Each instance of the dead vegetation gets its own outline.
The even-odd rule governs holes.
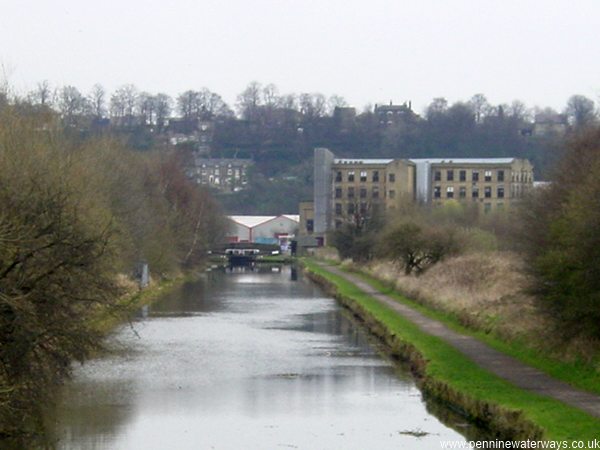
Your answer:
[[[568,361],[580,360],[591,361],[600,347],[600,343],[576,338],[567,341],[555,331],[559,328],[559,318],[547,314],[539,308],[535,297],[527,292],[531,282],[525,273],[523,259],[517,254],[506,251],[473,252],[445,259],[419,276],[407,275],[401,265],[382,260],[372,261],[360,269],[377,278],[391,284],[395,289],[411,299],[432,309],[453,315],[467,328],[491,334],[505,341],[519,342],[557,358]]]

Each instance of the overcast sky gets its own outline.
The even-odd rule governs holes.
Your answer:
[[[469,99],[474,93],[484,93],[494,105],[520,99],[528,104],[562,109],[571,94],[583,94],[598,102],[600,91],[600,0],[543,1],[395,0],[160,0],[106,0],[102,1],[68,0],[0,0],[0,61],[10,85],[19,92],[34,88],[37,82],[47,79],[53,86],[71,84],[85,93],[97,82],[110,91],[128,82],[143,90],[175,96],[185,90],[206,87],[222,95],[230,105],[250,81],[277,84],[281,93],[317,92],[342,95],[351,105],[361,108],[368,103],[412,101],[418,113],[435,97],[446,97],[450,102]]]

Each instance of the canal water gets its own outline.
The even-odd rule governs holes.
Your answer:
[[[110,353],[76,368],[73,380],[65,385],[58,405],[49,414],[49,422],[56,448],[63,449],[365,449],[438,449],[442,440],[464,440],[478,434],[461,419],[438,405],[426,403],[408,371],[393,364],[378,352],[375,344],[335,301],[290,266],[265,266],[256,268],[215,269],[197,282],[187,283],[144,310],[132,326],[124,325],[109,339]]]

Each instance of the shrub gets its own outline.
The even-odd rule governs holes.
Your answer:
[[[448,227],[436,227],[419,225],[413,222],[405,222],[394,226],[391,230],[384,234],[379,244],[379,255],[402,263],[406,274],[410,274],[414,271],[418,275],[434,264],[438,262],[447,256],[458,253],[459,247],[454,230]]]
[[[528,254],[529,267],[535,278],[535,290],[543,301],[542,305],[553,314],[558,315],[564,325],[563,332],[570,335],[582,333],[600,337],[600,205],[598,201],[600,197],[600,128],[587,131],[572,141],[565,155],[558,166],[551,185],[535,193],[521,211],[524,223],[522,244]]]

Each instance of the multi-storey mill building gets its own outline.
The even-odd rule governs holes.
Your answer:
[[[346,221],[354,220],[357,216],[370,214],[375,211],[393,210],[403,199],[423,203],[442,203],[448,201],[474,202],[485,212],[505,208],[525,194],[533,185],[532,165],[526,159],[510,158],[470,158],[388,159],[336,158],[332,152],[324,148],[316,148],[315,153],[314,182],[314,210],[310,224],[313,231],[304,230],[304,223],[300,224],[302,231],[315,236],[321,246],[325,241],[326,232],[338,228]]]

